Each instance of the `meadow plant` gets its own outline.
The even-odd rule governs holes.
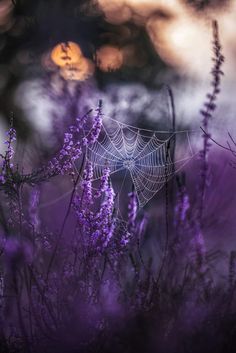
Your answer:
[[[219,39],[219,35],[218,24],[215,20],[213,23],[213,50],[214,56],[212,59],[214,64],[211,72],[212,76],[212,91],[206,95],[207,100],[204,104],[204,108],[200,110],[202,117],[202,127],[205,132],[202,137],[203,139],[203,148],[200,152],[201,165],[199,183],[199,204],[198,208],[199,212],[199,221],[202,222],[203,213],[204,207],[204,200],[206,189],[207,183],[209,179],[208,176],[209,173],[207,159],[208,159],[209,149],[211,145],[210,141],[209,126],[210,121],[216,108],[216,103],[220,90],[221,76],[224,74],[222,70],[222,66],[224,62],[224,57],[222,54],[222,48]]]

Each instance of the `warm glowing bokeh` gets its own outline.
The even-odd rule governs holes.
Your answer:
[[[170,23],[164,20],[152,16],[147,22],[146,28],[152,42],[157,52],[165,62],[184,72],[194,71],[197,72],[205,71],[203,65],[209,72],[211,65],[211,42],[212,34],[207,26],[203,26],[197,19],[193,26],[191,17],[186,17],[173,19]]]
[[[60,67],[67,65],[77,64],[80,60],[82,57],[82,52],[78,44],[77,44],[73,42],[64,42],[66,43],[61,43],[55,46],[51,53],[51,58],[54,63]]]
[[[79,63],[68,65],[66,65],[60,69],[60,74],[65,80],[74,81],[84,81],[94,74],[94,64],[88,59],[83,57],[79,62]]]
[[[105,45],[107,46],[103,46],[97,50],[96,55],[96,63],[100,70],[106,72],[118,70],[123,64],[123,54],[121,50],[117,47],[109,45]]]
[[[7,30],[12,26],[13,22],[12,12],[13,10],[13,4],[11,0],[3,0],[1,1],[0,2],[0,32],[3,32]]]
[[[236,48],[236,43],[234,37],[236,26],[235,16],[236,12],[236,1],[232,1],[224,2],[225,7],[214,8],[209,7],[200,13],[190,6],[187,1],[178,0],[97,0],[105,15],[107,21],[113,24],[123,24],[129,21],[145,28],[149,36],[158,55],[168,64],[175,67],[179,71],[196,75],[200,74],[204,75],[209,72],[211,65],[211,40],[212,36],[211,25],[213,19],[217,19],[219,24],[221,40],[224,47],[224,55],[228,58],[225,70],[234,71],[234,67]]]
[[[98,3],[104,12],[107,20],[111,23],[116,24],[120,24],[130,20],[132,13],[131,9],[127,6],[126,5],[125,0],[98,0]]]
[[[132,21],[141,25],[142,23],[144,26],[148,18],[154,13],[158,11],[163,13],[170,10],[171,11],[179,12],[182,7],[181,1],[177,0],[116,0],[98,0],[98,2],[103,11],[108,22],[115,24],[119,24],[124,23],[128,21]]]
[[[51,51],[50,58],[47,53],[43,55],[42,60],[42,65],[45,69],[54,71],[55,64],[60,67],[60,76],[68,81],[84,81],[94,74],[95,69],[94,65],[92,61],[84,57],[80,48],[79,45],[73,42],[68,42],[64,43],[60,43]]]

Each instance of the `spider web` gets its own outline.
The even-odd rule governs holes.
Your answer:
[[[94,180],[100,179],[103,174],[105,167],[109,167],[111,175],[112,174],[125,172],[124,180],[129,174],[135,189],[140,207],[144,207],[175,173],[177,173],[194,155],[190,144],[189,131],[179,131],[175,132],[163,131],[154,131],[137,128],[110,118],[102,122],[102,130],[97,141],[87,149],[87,159],[92,163],[94,170]],[[177,144],[177,139],[185,147],[181,154],[178,155],[178,160],[174,160],[174,144]]]

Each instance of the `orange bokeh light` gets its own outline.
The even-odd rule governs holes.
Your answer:
[[[64,42],[66,43],[61,43],[55,46],[51,53],[51,58],[52,60],[57,66],[62,67],[66,65],[70,65],[78,63],[82,57],[82,52],[78,44],[77,44],[73,42]]]
[[[109,45],[105,45],[107,46],[103,46],[97,50],[96,55],[96,63],[100,70],[107,72],[118,70],[123,64],[123,54],[121,50],[117,47]]]

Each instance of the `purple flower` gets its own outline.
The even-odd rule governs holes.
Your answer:
[[[109,183],[110,172],[110,168],[108,167],[106,167],[103,172],[103,174],[101,178],[101,181],[100,186],[95,195],[95,198],[97,198],[101,196],[103,192],[105,192],[107,189],[109,185],[108,183]]]
[[[137,231],[138,236],[141,237],[144,232],[146,225],[146,220],[145,216],[138,224],[137,220],[138,204],[136,193],[133,191],[128,194],[129,199],[128,206],[128,221],[126,230],[125,230],[121,236],[120,240],[120,244],[122,247],[126,247],[130,242],[135,231]]]
[[[132,192],[128,194],[129,199],[128,208],[128,230],[131,234],[132,233],[135,231],[136,223],[136,219],[137,215],[138,207],[137,197],[135,192]]]
[[[82,142],[83,146],[87,146],[88,144],[88,138],[87,137],[83,137],[82,140]]]
[[[82,182],[83,196],[83,200],[85,204],[90,205],[92,202],[92,188],[93,170],[92,163],[88,161],[86,166],[84,170],[83,180]]]
[[[64,138],[64,143],[62,148],[59,152],[58,156],[53,158],[48,164],[48,168],[50,172],[54,172],[57,174],[62,174],[71,173],[73,169],[73,162],[77,160],[82,154],[82,150],[81,147],[80,142],[74,142],[73,135],[72,133],[65,133]]]
[[[111,183],[109,183],[104,191],[104,199],[102,203],[100,211],[97,216],[96,219],[98,226],[101,231],[101,235],[104,248],[105,246],[106,248],[108,244],[112,237],[114,230],[114,224],[115,220],[113,218],[114,203],[115,195],[114,191],[111,185]]]
[[[125,231],[123,235],[122,235],[120,243],[122,247],[126,247],[129,243],[131,238],[131,233],[127,231],[126,232]]]
[[[64,142],[62,147],[57,156],[52,159],[48,164],[48,170],[50,174],[67,174],[65,173],[73,174],[74,163],[83,153],[82,149],[90,144],[95,142],[99,135],[101,128],[101,107],[102,105],[100,100],[97,110],[97,114],[94,120],[93,126],[87,136],[83,136],[84,131],[86,127],[87,119],[88,116],[91,111],[90,111],[82,117],[76,119],[76,125],[71,125],[68,130],[64,135]]]
[[[104,173],[101,179],[101,184],[99,190],[99,196],[103,195],[103,200],[100,209],[97,213],[93,214],[93,218],[91,223],[92,225],[92,240],[94,245],[97,249],[101,251],[106,248],[109,244],[113,236],[115,231],[116,225],[114,214],[114,208],[115,194],[112,186],[109,181],[109,177],[110,173],[109,168],[105,168]]]

